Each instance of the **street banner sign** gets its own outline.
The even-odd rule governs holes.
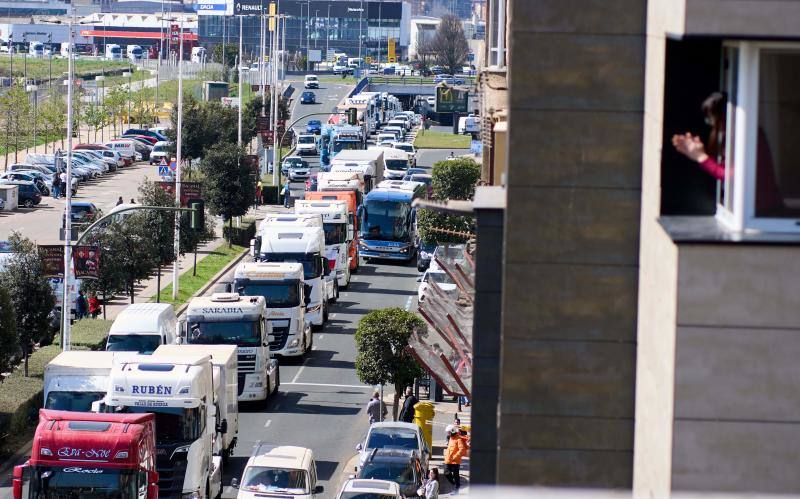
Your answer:
[[[396,42],[394,38],[388,38],[387,44],[387,48],[388,62],[392,63],[396,62]]]
[[[236,16],[256,16],[261,14],[262,8],[263,0],[233,0],[233,14]]]
[[[172,24],[171,27],[171,41],[176,42],[178,42],[180,38],[180,25],[178,24]]]
[[[334,49],[328,49],[326,53],[326,60],[330,62],[335,62],[336,56],[335,58],[336,50]]]
[[[79,279],[86,278],[98,278],[100,266],[100,248],[97,246],[75,246],[73,249],[73,264],[75,277]]]
[[[198,16],[229,16],[233,14],[233,10],[234,8],[232,0],[196,0],[194,7],[194,9]]]
[[[181,182],[181,207],[187,207],[189,199],[202,199],[201,190],[201,184],[198,182]],[[175,182],[171,181],[159,181],[155,183],[162,189],[170,194],[174,197],[175,193]]]
[[[256,118],[258,131],[262,133],[270,131],[270,118],[267,116],[257,116]]]
[[[42,272],[44,277],[63,277],[64,259],[64,245],[40,245],[38,248],[42,264]]]

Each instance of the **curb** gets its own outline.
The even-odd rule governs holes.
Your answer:
[[[224,267],[190,297],[189,300],[196,297],[201,296],[214,285],[227,273],[243,259],[248,254],[248,250],[244,250],[240,255],[235,258]],[[188,307],[188,301],[176,309],[176,316],[180,316],[185,312]]]

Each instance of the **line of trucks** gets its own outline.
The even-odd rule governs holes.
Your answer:
[[[276,357],[303,357],[313,348],[313,331],[323,327],[328,318],[329,305],[338,299],[340,289],[347,288],[362,259],[377,258],[412,260],[417,252],[416,221],[413,200],[425,194],[425,185],[415,182],[383,179],[383,160],[370,156],[352,159],[329,172],[320,172],[318,188],[296,203],[294,212],[268,215],[261,223],[249,249],[252,260],[238,265],[225,292],[192,299],[180,320],[170,304],[131,304],[117,316],[109,331],[105,351],[63,351],[44,368],[44,402],[29,461],[13,470],[13,499],[99,494],[119,497],[192,499],[219,497],[222,492],[222,469],[237,443],[239,402],[263,403],[280,388],[280,369]]]

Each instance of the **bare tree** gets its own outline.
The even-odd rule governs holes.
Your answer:
[[[438,64],[445,67],[452,74],[459,72],[469,53],[469,47],[461,22],[458,17],[451,15],[445,15],[441,20],[435,36],[431,42],[431,50],[435,53]]]

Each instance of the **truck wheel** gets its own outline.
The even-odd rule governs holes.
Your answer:
[[[278,391],[280,384],[280,368],[278,368],[276,372],[275,381],[275,387],[274,385],[272,394],[275,395],[279,392]]]
[[[329,316],[327,304],[326,302],[323,306],[323,326],[328,320],[328,314]]]
[[[351,275],[352,271],[348,268],[346,270],[346,279],[343,289],[347,289],[349,287],[351,279]]]

